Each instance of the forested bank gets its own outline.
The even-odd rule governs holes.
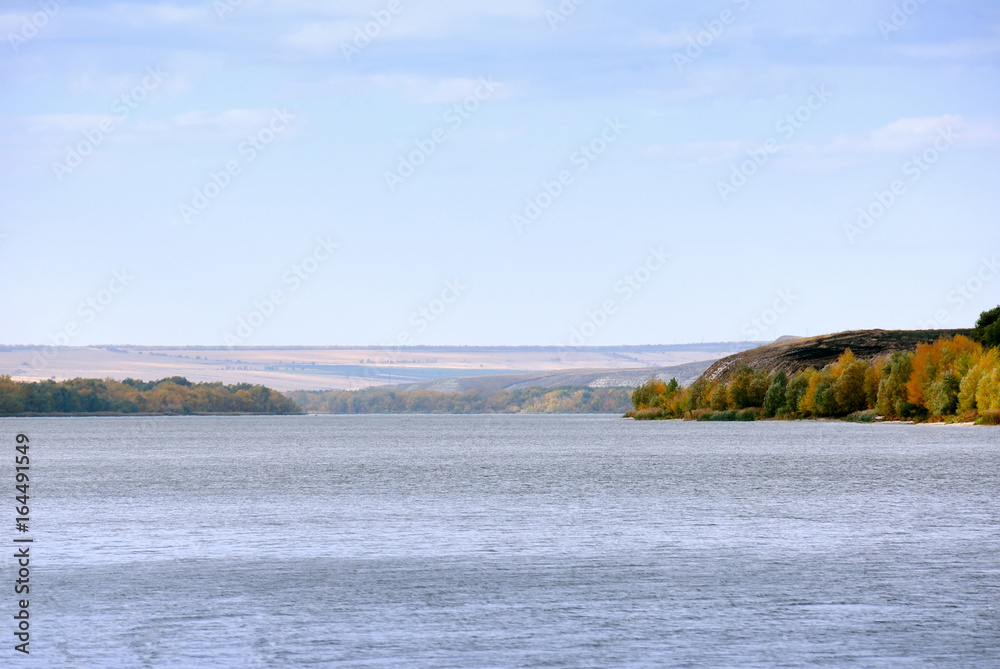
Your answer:
[[[10,376],[0,376],[0,416],[63,414],[295,414],[302,412],[293,402],[280,393],[263,386],[247,384],[227,385],[220,383],[193,383],[182,377],[175,377],[149,382],[127,379],[121,382],[112,380],[74,379],[60,382],[48,381],[23,383],[13,381]]]
[[[999,307],[981,315],[972,339],[961,335],[918,346],[911,352],[899,352],[869,360],[856,358],[849,349],[836,361],[820,369],[810,368],[790,376],[781,369],[772,374],[747,367],[740,368],[728,383],[701,378],[688,388],[651,379],[632,394],[633,409],[625,415],[639,419],[753,420],[772,418],[843,418],[864,422],[882,419],[977,422],[984,424],[1000,424],[1000,328]]]
[[[576,387],[551,389],[533,388],[510,390],[456,392],[452,393],[418,390],[375,389],[359,391],[291,392],[286,394],[308,413],[345,414],[473,414],[496,413],[576,414],[583,413],[621,413],[631,406],[629,389]]]

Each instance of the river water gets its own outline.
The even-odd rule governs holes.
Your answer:
[[[998,667],[1000,657],[1000,429],[830,423],[719,423],[635,422],[604,416],[307,416],[241,417],[1,419],[0,434],[11,456],[0,472],[13,493],[14,434],[31,437],[31,533],[15,533],[12,498],[4,541],[31,536],[30,657],[13,652],[15,559],[3,559],[0,666],[77,667],[558,667],[661,666]]]

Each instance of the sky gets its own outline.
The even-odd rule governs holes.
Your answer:
[[[271,345],[609,345],[764,340],[864,328],[971,327],[980,312],[999,303],[1000,4],[985,0],[714,0],[710,1],[486,0],[205,0],[176,2],[7,0],[0,16],[0,344]]]

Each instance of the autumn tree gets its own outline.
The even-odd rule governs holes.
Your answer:
[[[870,367],[866,361],[855,360],[846,365],[835,385],[835,393],[836,403],[840,413],[848,414],[868,409],[868,399],[865,387],[866,374]]]
[[[711,385],[705,380],[699,377],[686,391],[683,404],[685,410],[689,411],[693,411],[705,408],[709,405],[711,392]]]
[[[633,391],[632,396],[632,402],[635,409],[642,409],[658,405],[660,399],[666,394],[667,386],[660,380],[656,378],[651,378]]]
[[[755,407],[762,407],[764,403],[768,389],[769,389],[773,378],[765,370],[761,370],[755,373],[749,387],[749,396],[750,406]]]
[[[840,414],[840,409],[837,401],[836,382],[828,372],[822,372],[818,375],[819,381],[816,386],[815,401],[815,412],[818,416],[827,417],[832,417]]]
[[[809,386],[811,375],[815,373],[815,369],[809,368],[793,377],[789,382],[786,392],[786,399],[785,404],[786,410],[790,413],[796,414],[804,411],[802,404]]]
[[[729,388],[729,400],[734,409],[741,409],[753,406],[752,403],[750,387],[753,380],[754,373],[751,367],[744,365],[739,368],[733,376]]]
[[[913,367],[911,354],[902,352],[894,352],[884,369],[877,396],[876,409],[877,413],[888,416],[895,416],[904,417],[909,416],[913,408],[907,389],[907,385],[912,375]]]
[[[714,390],[711,396],[710,405],[713,410],[720,411],[724,411],[730,409],[730,395],[728,387],[725,383],[720,383]]]
[[[913,356],[912,363],[913,370],[906,387],[910,402],[919,409],[924,409],[936,415],[944,415],[936,412],[952,413],[958,404],[957,397],[962,370],[967,370],[971,365],[971,361],[982,355],[982,348],[980,344],[962,335],[958,335],[951,339],[942,338],[930,344],[919,344]]]

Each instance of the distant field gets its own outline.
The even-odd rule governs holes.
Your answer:
[[[757,345],[748,343],[711,343],[707,344],[559,349],[555,347],[416,347],[412,348],[336,347],[246,348],[105,346],[99,347],[0,347],[0,375],[10,375],[16,380],[28,381],[48,379],[62,380],[76,377],[151,380],[180,375],[194,382],[212,381],[261,384],[279,390],[348,390],[396,384],[418,384],[453,378],[593,370],[642,370],[712,361]]]

